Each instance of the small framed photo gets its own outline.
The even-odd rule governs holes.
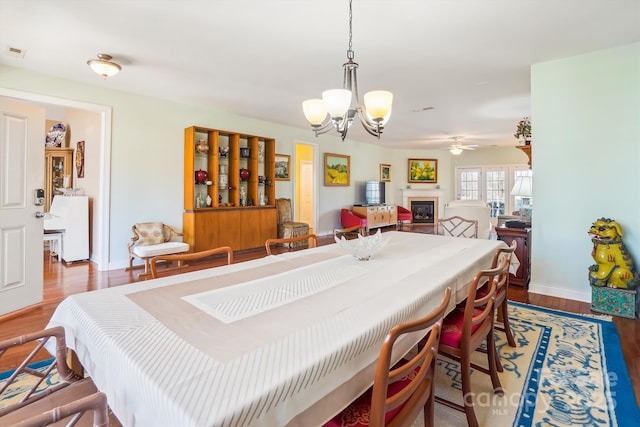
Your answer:
[[[437,183],[437,159],[408,159],[408,183]]]
[[[380,164],[380,181],[383,182],[391,182],[391,165],[389,164]]]
[[[275,181],[290,181],[290,155],[279,154],[275,154]]]
[[[350,156],[330,153],[324,153],[325,167],[325,177],[324,182],[325,186],[350,186]]]

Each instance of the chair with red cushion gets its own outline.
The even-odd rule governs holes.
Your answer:
[[[361,229],[361,233],[364,233],[367,228],[367,219],[358,215],[352,211],[343,207],[341,210],[341,222],[342,228],[350,228],[359,225]]]
[[[413,225],[412,224],[412,215],[411,211],[401,206],[397,206],[397,220],[396,229],[400,229],[401,230],[403,229],[405,224],[409,226]]]
[[[507,271],[495,278],[496,284],[496,293],[495,306],[498,313],[498,321],[502,321],[503,327],[496,326],[495,329],[505,332],[509,346],[513,347],[517,346],[510,327],[508,312],[508,296],[509,272],[507,266]],[[494,255],[492,262],[492,268],[496,268],[502,259],[506,258],[509,266],[513,254],[517,247],[517,241],[513,240],[512,245],[507,248],[499,248]],[[490,287],[487,283],[479,289],[476,294],[476,298],[482,297],[488,294]],[[496,360],[498,372],[503,371],[499,358]]]
[[[490,375],[494,392],[502,396],[503,390],[498,376],[494,329],[495,302],[497,285],[496,278],[507,272],[509,264],[505,256],[497,268],[479,271],[475,276],[471,284],[465,305],[464,310],[456,309],[445,318],[439,346],[439,353],[460,362],[461,372],[462,393],[464,406],[448,401],[436,396],[436,401],[465,413],[469,427],[479,427],[474,410],[473,395],[471,391],[471,366],[476,370]],[[486,340],[489,369],[471,363],[471,354]],[[489,286],[489,291],[483,298],[476,297],[476,291],[479,285],[486,282]]]
[[[328,427],[348,426],[352,427],[365,426],[384,427],[411,426],[421,411],[424,410],[424,426],[434,426],[434,381],[436,360],[443,318],[449,303],[451,289],[447,288],[440,304],[434,311],[423,318],[398,325],[391,329],[384,340],[378,360],[373,387],[323,426]],[[394,345],[398,339],[409,332],[424,331],[428,336],[421,341],[415,356],[407,356],[394,366],[391,358]]]

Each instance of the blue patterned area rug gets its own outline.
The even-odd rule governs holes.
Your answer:
[[[0,409],[20,400],[23,396],[39,379],[32,375],[22,373],[16,377],[14,381],[0,396]],[[48,388],[54,386],[60,382],[60,378],[55,367],[36,389],[36,394],[42,392]],[[53,358],[27,365],[32,369],[41,372],[45,372],[49,365],[53,362]],[[5,383],[14,372],[12,369],[11,371],[0,372],[0,389],[4,388]]]
[[[472,372],[472,389],[477,419],[481,426],[512,426],[516,427],[541,426],[640,426],[640,414],[628,374],[615,325],[608,316],[584,316],[522,304],[510,302],[510,320],[517,347],[509,347],[503,332],[496,331],[498,350],[505,371],[499,375],[505,392],[503,396],[493,395],[489,376],[477,371]],[[458,364],[446,358],[440,358],[438,362],[436,394],[449,400],[462,404],[462,395]],[[466,422],[465,414],[436,403],[436,426],[465,426]],[[473,360],[481,366],[487,366],[486,355],[477,351]]]

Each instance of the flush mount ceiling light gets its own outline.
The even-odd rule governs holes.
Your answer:
[[[352,0],[349,0],[349,40],[347,54],[348,61],[343,65],[343,88],[327,90],[322,93],[322,99],[309,99],[302,103],[304,115],[311,125],[315,135],[324,134],[335,128],[344,140],[356,114],[367,132],[379,139],[384,126],[388,122],[391,112],[393,95],[390,91],[378,90],[369,92],[364,95],[364,105],[361,105],[359,97],[356,72],[358,64],[353,61],[354,55],[352,48]]]
[[[91,68],[95,72],[100,75],[105,79],[112,76],[116,74],[120,71],[122,67],[118,64],[111,61],[112,57],[106,54],[97,54],[98,59],[89,60],[87,63]]]

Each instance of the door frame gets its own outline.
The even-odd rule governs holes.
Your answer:
[[[97,237],[97,252],[94,246],[91,260],[96,263],[99,271],[108,270],[109,265],[110,229],[110,181],[111,159],[111,145],[112,107],[96,104],[92,104],[84,102],[4,88],[0,88],[0,96],[5,96],[28,102],[48,104],[98,113],[100,117],[100,145],[99,150],[100,154],[99,189],[98,195],[100,208],[98,211],[97,224],[93,224],[93,232]]]
[[[319,156],[319,145],[316,143],[296,140],[294,143],[294,147],[293,152],[295,165],[294,170],[298,170],[297,146],[299,145],[310,146],[313,151],[313,166],[314,170],[313,181],[313,198],[314,202],[313,211],[313,219],[314,223],[309,225],[317,235],[318,231],[319,198],[318,177],[318,172],[320,163]],[[300,203],[298,195],[298,186],[300,185],[298,177],[296,175],[294,183],[294,187],[292,191],[293,202],[295,207],[295,211],[300,211]]]

